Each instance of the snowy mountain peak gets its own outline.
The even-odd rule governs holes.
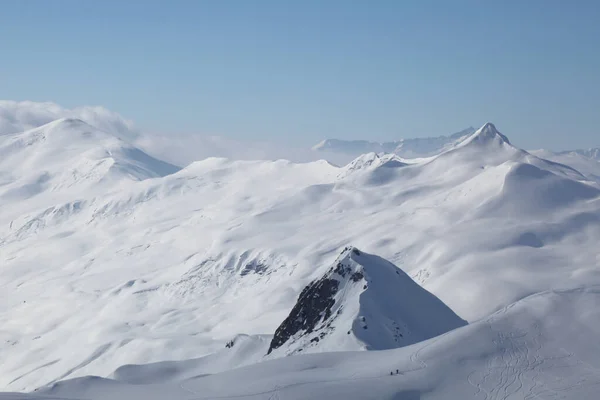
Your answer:
[[[489,122],[485,124],[472,135],[472,138],[477,138],[480,140],[498,140],[505,143],[510,144],[510,142],[507,137],[499,132],[493,123]]]
[[[68,189],[96,188],[103,191],[98,184],[114,184],[123,180],[136,181],[168,175],[178,171],[178,167],[154,158],[119,138],[115,134],[105,132],[77,118],[61,118],[38,127],[19,133],[12,133],[0,136],[0,170],[11,171],[6,176],[0,191],[0,198],[5,199],[21,200],[35,196],[43,192],[61,192]]]
[[[123,141],[115,135],[103,131],[78,118],[61,118],[43,125],[18,134],[11,134],[16,138],[23,138],[28,137],[34,141],[50,139],[56,144],[60,141],[62,146],[68,147],[79,146],[85,142],[87,147],[91,143],[97,143],[101,142],[105,144],[110,141],[115,144]]]
[[[372,152],[359,156],[343,168],[342,172],[338,176],[338,178],[343,178],[360,171],[370,171],[382,167],[394,168],[406,166],[407,164],[394,154],[377,154]]]
[[[485,124],[471,135],[467,137],[462,141],[457,144],[455,148],[468,147],[472,148],[473,147],[479,148],[480,147],[505,147],[507,144],[511,149],[512,147],[509,140],[506,136],[499,132],[493,123],[489,122]]]
[[[423,289],[407,275],[391,263],[377,256],[365,253],[354,247],[346,247],[322,277],[312,282],[303,289],[289,315],[276,330],[268,352],[288,355],[301,352],[356,350],[377,350],[401,347],[433,337],[466,324],[463,320],[432,294]]]
[[[52,126],[64,124],[65,125],[74,126],[72,127],[79,126],[92,126],[79,118],[60,118],[47,124],[48,125]]]

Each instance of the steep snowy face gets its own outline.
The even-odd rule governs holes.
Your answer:
[[[458,144],[457,147],[472,146],[479,146],[484,147],[492,146],[499,147],[507,145],[510,145],[508,138],[497,130],[494,124],[488,122],[476,131],[471,135],[466,137],[463,141]]]
[[[423,289],[407,275],[391,263],[379,257],[365,253],[353,247],[346,247],[330,269],[319,279],[312,282],[303,289],[289,315],[277,329],[271,342],[268,353],[274,352],[278,356],[306,352],[338,351],[345,350],[381,350],[406,346],[441,334],[466,324],[463,320],[432,294]]]

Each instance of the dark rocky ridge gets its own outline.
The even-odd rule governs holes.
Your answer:
[[[406,346],[444,333],[466,323],[440,300],[420,286],[405,273],[389,261],[375,255],[364,253],[353,247],[346,247],[321,277],[313,281],[303,289],[290,313],[277,329],[270,343],[267,354],[293,355],[301,352],[330,351],[382,350]]]
[[[342,262],[338,262],[335,267],[330,268],[328,271],[321,279],[313,281],[302,290],[295,305],[288,316],[277,329],[272,340],[267,354],[280,347],[292,337],[300,332],[309,333],[327,327],[326,321],[331,317],[331,309],[335,303],[334,297],[338,291],[340,284],[340,280],[336,279],[336,275],[343,279],[351,273],[350,279],[356,282],[364,277],[361,272],[352,272],[349,266]],[[355,255],[360,255],[360,250],[349,247],[347,247],[342,251],[342,255],[352,249]],[[319,341],[316,337],[313,341]]]

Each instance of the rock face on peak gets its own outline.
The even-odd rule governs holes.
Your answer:
[[[347,247],[323,276],[311,283],[302,290],[295,305],[288,316],[277,329],[269,347],[268,354],[274,352],[281,356],[304,352],[356,350],[379,350],[401,347],[434,337],[466,324],[463,320],[437,298],[414,282],[411,278],[391,263],[377,256],[365,253],[353,247]]]

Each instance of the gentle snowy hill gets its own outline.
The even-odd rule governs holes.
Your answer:
[[[111,134],[103,132],[79,119],[60,119],[22,133],[0,135],[0,167],[2,183],[0,190],[0,198],[7,200],[23,200],[46,191],[53,192],[76,188],[93,190],[105,185],[114,183],[122,179],[138,181],[151,178],[160,177],[176,172],[179,168],[159,160],[155,159]]]
[[[204,357],[182,361],[166,361],[141,365],[125,365],[118,368],[110,377],[116,380],[125,383],[138,384],[153,384],[171,382],[177,382],[196,377],[226,371],[262,361],[267,351],[272,335],[248,335],[240,334],[228,341],[223,349]]]
[[[269,348],[269,353],[291,355],[300,352],[358,350],[381,350],[401,347],[434,337],[467,324],[437,298],[422,288],[397,267],[379,257],[362,252],[355,248],[347,247],[324,275],[304,288],[289,315],[277,329]]]
[[[404,158],[410,158],[425,157],[435,155],[474,132],[474,128],[470,127],[462,131],[453,134],[449,136],[444,136],[428,138],[421,138],[403,139],[396,141],[379,143],[362,140],[352,140],[326,139],[311,148],[315,151],[324,152],[341,153],[356,156],[367,153],[392,153]]]
[[[102,131],[127,141],[133,141],[140,135],[131,122],[114,112],[101,107],[86,106],[69,109],[64,108],[54,103],[48,102],[16,101],[0,100],[0,135],[23,132],[39,127],[60,119],[80,119]]]
[[[317,393],[389,396],[405,393],[462,393],[468,399],[480,385],[482,398],[495,378],[501,391],[520,376],[508,360],[506,340],[524,332],[540,339],[515,345],[520,351],[551,359],[559,345],[576,355],[579,376],[597,368],[582,355],[595,352],[595,330],[593,301],[580,301],[567,295],[566,305],[555,314],[549,306],[525,299],[537,293],[600,285],[598,245],[600,238],[600,184],[569,166],[541,158],[515,147],[490,123],[435,156],[408,161],[393,155],[363,155],[349,166],[337,167],[324,161],[300,164],[287,161],[241,161],[210,157],[179,169],[140,155],[129,142],[80,121],[62,119],[40,128],[0,137],[0,266],[0,355],[0,386],[3,390],[28,391],[63,380],[92,375],[119,378],[122,382],[91,378],[57,384],[53,393],[62,396],[61,387],[78,396],[106,388],[105,398],[149,389],[125,383],[147,381],[146,376],[171,376],[149,391],[155,395],[201,398],[264,392],[272,396],[278,383],[289,398]],[[424,349],[410,360],[422,343],[379,352],[329,353],[336,343],[318,340],[321,354],[268,361],[239,370],[225,371],[263,359],[272,335],[289,314],[304,287],[324,277],[346,243],[390,261],[470,324],[443,335],[434,354]],[[515,302],[524,318],[486,323],[488,317]],[[376,308],[384,315],[404,321],[410,330],[428,337],[429,333],[406,320],[405,308]],[[404,378],[386,376],[392,369],[424,367],[419,360],[432,367],[411,375],[408,383],[397,386]],[[548,376],[571,385],[571,375],[558,368],[542,378],[526,378],[556,388]],[[346,305],[372,291],[347,282]],[[567,327],[581,348],[573,351],[553,320]],[[538,336],[532,322],[539,311],[543,330]],[[225,346],[241,332],[247,335],[231,348]],[[474,371],[489,371],[488,378],[471,376]],[[542,376],[550,364],[537,368],[529,367]],[[177,380],[215,373],[183,383]],[[240,381],[244,387],[222,384]],[[538,353],[538,341],[546,347]]]

